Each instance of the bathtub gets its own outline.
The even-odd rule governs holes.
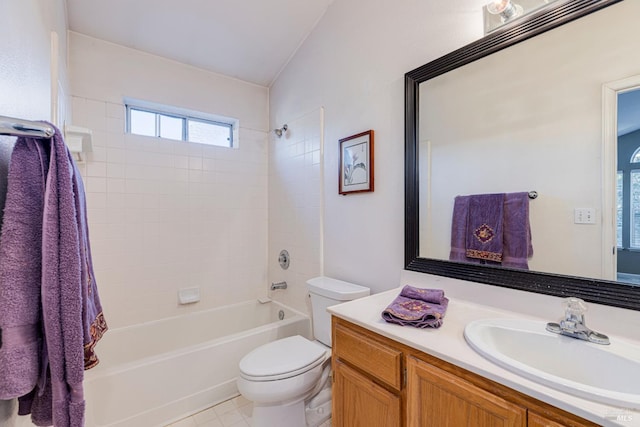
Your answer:
[[[143,427],[162,426],[238,395],[236,384],[239,360],[251,350],[270,341],[293,335],[301,335],[309,338],[311,334],[311,322],[308,316],[273,301],[265,303],[250,301],[108,331],[96,348],[100,364],[85,373],[86,427],[116,426],[121,427]],[[279,319],[283,312],[285,318]]]

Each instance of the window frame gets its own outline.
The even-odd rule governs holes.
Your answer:
[[[629,245],[628,249],[638,251],[640,250],[640,245],[636,245],[634,244],[638,237],[634,231],[636,228],[637,222],[633,219],[635,218],[634,211],[634,192],[633,177],[640,175],[640,169],[631,169],[629,172],[629,211]],[[631,164],[636,164],[639,162],[635,162]]]
[[[126,115],[125,120],[126,124],[125,131],[127,134],[157,138],[161,138],[175,141],[186,142],[224,148],[237,148],[237,136],[238,120],[220,116],[216,116],[175,107],[165,106],[144,101],[125,100]],[[194,121],[220,127],[227,128],[229,133],[228,145],[222,145],[189,140],[189,121]],[[131,128],[131,112],[135,111],[150,113],[155,115],[155,136],[132,133]],[[162,116],[170,117],[182,120],[182,139],[165,138],[159,135],[161,131],[160,118]]]

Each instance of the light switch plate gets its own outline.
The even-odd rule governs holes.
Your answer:
[[[595,224],[596,222],[595,212],[595,208],[574,208],[574,224]]]

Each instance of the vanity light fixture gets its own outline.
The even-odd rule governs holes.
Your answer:
[[[488,12],[494,15],[499,15],[504,23],[523,14],[523,9],[521,5],[515,4],[510,0],[494,0],[487,4],[486,7]]]
[[[483,7],[484,23],[484,31],[485,35],[522,16],[527,15],[558,0],[492,0]]]

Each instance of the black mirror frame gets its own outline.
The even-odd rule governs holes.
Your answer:
[[[595,303],[636,310],[640,310],[640,288],[610,281],[469,264],[419,257],[419,203],[418,146],[419,84],[442,74],[574,20],[623,0],[571,0],[553,3],[543,10],[534,13],[500,29],[481,39],[411,71],[405,74],[405,270],[449,277],[525,291],[563,297],[574,296]]]

